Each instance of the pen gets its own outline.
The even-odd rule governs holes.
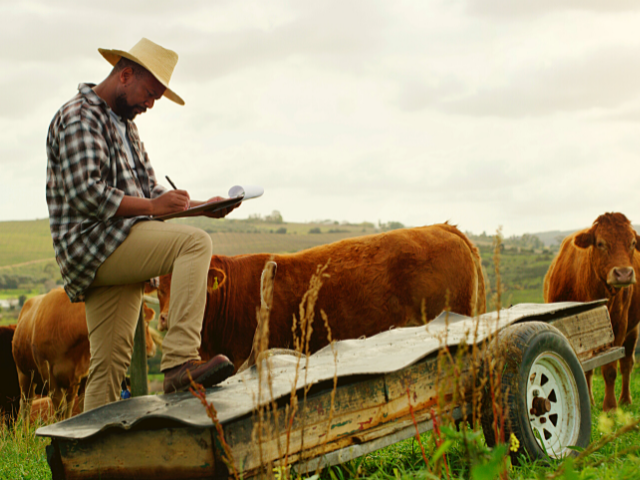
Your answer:
[[[168,176],[165,176],[165,177],[169,183],[173,188],[175,190],[177,190],[177,187],[176,186]]]

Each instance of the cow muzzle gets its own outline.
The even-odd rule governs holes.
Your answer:
[[[635,272],[633,267],[615,267],[610,270],[607,280],[607,283],[611,286],[617,288],[624,288],[632,285],[636,283],[636,279]]]

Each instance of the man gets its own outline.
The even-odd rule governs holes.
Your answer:
[[[104,58],[115,67],[100,85],[79,84],[79,93],[58,111],[50,124],[47,141],[47,199],[53,243],[67,293],[72,302],[85,301],[91,353],[90,371],[86,388],[85,411],[118,400],[120,386],[131,360],[134,335],[146,280],[172,271],[172,299],[168,319],[169,328],[163,343],[162,370],[164,374],[164,392],[169,393],[186,389],[191,375],[195,381],[209,387],[227,378],[233,371],[233,364],[222,355],[201,363],[198,351],[206,298],[206,281],[212,250],[211,238],[197,228],[151,220],[155,216],[182,211],[202,203],[191,199],[185,190],[168,190],[158,184],[133,119],[150,108],[163,96],[183,106],[185,102],[169,88],[169,82],[178,58],[177,54],[144,38],[128,51],[98,49]],[[229,213],[230,209],[208,215],[221,218]]]

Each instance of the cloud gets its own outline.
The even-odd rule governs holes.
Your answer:
[[[615,109],[628,102],[636,99],[640,93],[640,47],[605,48],[587,55],[555,60],[553,65],[508,72],[509,76],[501,79],[500,85],[468,85],[459,77],[450,81],[443,79],[434,87],[414,81],[401,90],[397,105],[404,111],[414,111],[431,108],[450,113],[478,116],[514,117],[543,116],[566,112],[578,112],[596,109]]]
[[[294,61],[303,66],[311,61],[330,64],[334,68],[354,69],[362,66],[381,44],[385,21],[378,8],[368,2],[360,1],[341,2],[333,1],[307,4],[312,7],[296,11],[293,18],[272,28],[243,28],[228,32],[197,32],[191,46],[185,45],[184,61],[181,66],[186,78],[205,80],[219,78],[248,68],[257,69],[267,65],[285,61]]]
[[[574,10],[601,13],[615,13],[640,9],[640,4],[634,0],[546,0],[524,1],[500,0],[466,0],[466,6],[468,11],[473,14],[502,18],[508,17],[513,18],[520,18],[535,17],[561,11]]]
[[[46,130],[55,111],[74,95],[79,81],[100,82],[110,69],[97,51],[97,47],[128,49],[144,36],[178,52],[181,58],[170,84],[188,103],[184,109],[164,100],[136,121],[159,178],[168,175],[199,200],[224,192],[235,183],[263,184],[265,197],[245,204],[234,218],[280,210],[288,222],[328,218],[353,221],[398,221],[411,226],[450,220],[471,231],[491,231],[504,224],[506,234],[585,226],[605,210],[621,210],[631,218],[640,218],[633,201],[637,183],[637,114],[640,103],[640,53],[634,28],[640,13],[615,14],[631,3],[585,2],[590,11],[573,2],[425,2],[337,1],[260,0],[127,2],[119,0],[107,3],[38,0],[0,4],[0,59],[4,66],[0,79],[0,219],[41,217],[47,214],[44,192]]]

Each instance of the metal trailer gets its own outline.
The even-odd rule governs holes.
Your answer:
[[[232,468],[244,478],[264,473],[265,466],[292,465],[299,474],[348,461],[433,428],[433,420],[444,414],[460,420],[471,412],[480,372],[500,375],[503,392],[508,400],[508,423],[529,458],[561,457],[573,451],[568,447],[588,445],[591,428],[590,402],[584,372],[624,357],[624,348],[612,346],[614,337],[605,301],[587,303],[525,304],[471,318],[445,312],[426,326],[393,329],[369,338],[336,342],[306,359],[282,353],[264,357],[260,379],[256,365],[206,392],[206,400],[216,406],[218,431],[200,401],[190,393],[137,397],[101,407],[65,421],[37,429],[36,434],[52,440],[47,452],[54,480],[143,478],[168,479],[225,478],[231,475],[226,463],[232,458]],[[462,345],[479,347],[463,349],[461,382],[446,381],[452,374],[442,370],[438,354],[446,346],[450,352],[461,351]],[[491,408],[485,408],[483,419],[487,443],[495,443],[491,427]],[[479,351],[483,356],[480,371],[471,367]],[[297,414],[288,418],[293,403],[297,404]],[[502,368],[495,370],[496,359]]]

